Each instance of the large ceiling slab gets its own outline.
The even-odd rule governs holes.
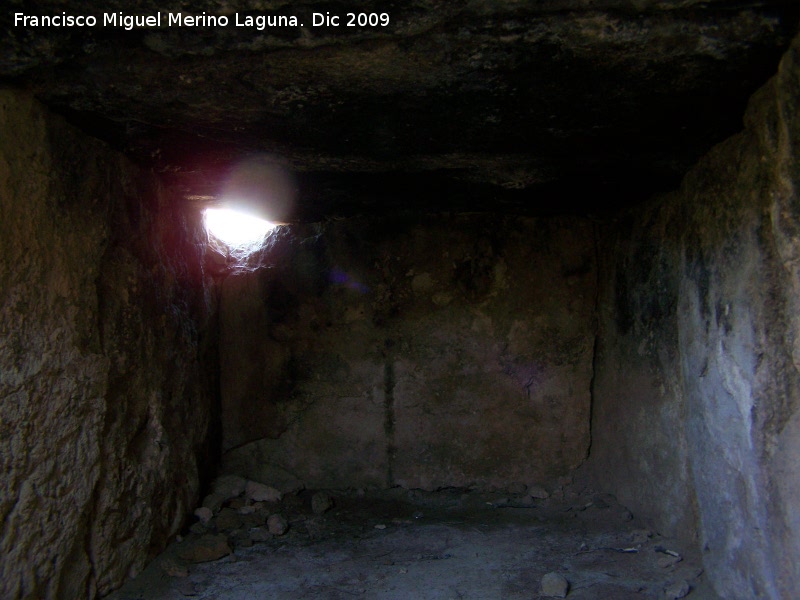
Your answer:
[[[9,2],[1,15],[0,76],[5,83],[29,89],[47,105],[161,175],[180,197],[215,199],[230,168],[249,156],[282,164],[296,174],[297,202],[291,220],[410,210],[504,210],[531,213],[604,213],[677,186],[686,169],[713,145],[739,129],[746,99],[771,76],[784,49],[798,30],[800,2],[655,0],[447,0],[332,2],[245,0],[185,2],[85,1],[78,8],[63,1]],[[15,24],[14,15],[97,15],[96,27],[37,27]],[[162,27],[102,27],[103,12],[127,15],[162,15]],[[169,13],[228,17],[228,27],[167,26]],[[347,12],[388,14],[388,26],[346,27]],[[278,16],[295,17],[298,25],[278,27],[236,26],[236,21]],[[313,26],[313,13],[342,16],[339,27]]]

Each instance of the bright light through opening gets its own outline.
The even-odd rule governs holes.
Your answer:
[[[218,239],[230,247],[239,248],[260,245],[267,233],[276,226],[272,223],[248,214],[229,209],[214,209],[210,208],[205,210],[204,217],[207,230]]]

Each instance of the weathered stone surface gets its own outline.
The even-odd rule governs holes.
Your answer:
[[[226,470],[261,481],[275,481],[288,474],[317,489],[395,485],[429,489],[447,486],[505,487],[516,481],[544,481],[568,473],[584,461],[589,443],[589,408],[595,321],[595,250],[592,224],[582,220],[462,216],[421,218],[407,221],[345,220],[317,226],[282,228],[247,269],[230,275],[223,284],[221,305],[223,440]],[[453,296],[447,307],[436,304],[435,295],[446,292]],[[280,326],[279,340],[271,334]]]
[[[210,414],[209,377],[199,365],[204,348],[201,338],[209,308],[200,269],[202,247],[197,222],[188,220],[163,194],[154,180],[102,145],[47,114],[26,95],[0,90],[0,415],[0,597],[92,598],[110,591],[130,573],[138,572],[181,526],[196,504]]]
[[[624,218],[602,244],[600,303],[608,308],[602,312],[593,415],[593,459],[599,483],[615,490],[621,501],[639,514],[653,516],[661,530],[681,535],[697,531],[707,571],[718,593],[725,598],[788,598],[800,588],[800,425],[800,207],[800,42],[798,38],[782,61],[777,76],[750,101],[744,132],[718,146],[688,175],[680,191]]]

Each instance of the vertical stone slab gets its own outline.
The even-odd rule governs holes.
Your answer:
[[[800,396],[798,311],[800,284],[800,168],[800,37],[781,61],[777,76],[753,97],[747,112],[745,131],[712,150],[687,176],[680,192],[633,213],[608,236],[601,274],[604,280],[593,425],[592,464],[609,489],[618,491],[621,500],[644,513],[671,532],[696,531],[710,578],[722,598],[790,598],[800,587],[800,506],[796,482],[800,477],[800,447],[796,441]],[[690,503],[696,503],[696,528],[692,526]]]
[[[601,234],[599,323],[593,394],[591,468],[598,488],[611,491],[641,519],[653,519],[653,525],[665,535],[682,537],[688,541],[697,541],[697,516],[685,424],[685,408],[677,315],[681,264],[681,222],[672,206],[676,198],[666,197],[639,208],[620,219],[614,229]]]
[[[198,462],[205,453],[211,400],[210,381],[200,363],[209,346],[201,337],[209,311],[201,268],[202,247],[198,226],[165,199],[154,181],[105,147],[52,117],[28,96],[6,90],[0,92],[0,305],[0,597],[92,598],[110,591],[154,556],[177,530],[196,499],[199,485]]]
[[[595,319],[595,250],[592,224],[583,221],[489,218],[477,216],[420,218],[398,223],[383,220],[355,219],[304,228],[290,228],[252,266],[262,273],[259,301],[244,297],[255,284],[229,283],[223,291],[223,356],[238,356],[239,381],[261,380],[265,364],[284,366],[269,370],[268,380],[288,383],[282,390],[259,383],[251,394],[230,393],[232,420],[272,411],[262,425],[263,439],[250,443],[245,435],[227,443],[226,466],[267,483],[316,487],[404,486],[433,489],[444,486],[501,486],[518,481],[539,482],[568,472],[584,461],[589,443],[590,390]],[[248,308],[234,315],[224,308],[228,302]],[[256,317],[244,319],[252,306]],[[256,278],[253,272],[235,278]]]
[[[790,491],[800,472],[800,459],[792,455],[797,446],[785,433],[791,431],[800,409],[800,379],[796,364],[798,270],[796,257],[800,251],[798,196],[797,146],[800,139],[800,38],[782,60],[778,75],[751,100],[744,133],[716,148],[687,178],[685,189],[690,226],[686,230],[680,325],[684,341],[682,353],[693,461],[706,561],[721,594],[727,597],[790,597],[800,584],[796,517],[800,504]]]

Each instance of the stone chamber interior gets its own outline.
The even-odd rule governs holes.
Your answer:
[[[553,0],[528,5],[478,1],[364,3],[366,11],[390,13],[389,28],[71,30],[15,26],[5,13],[0,56],[0,581],[2,598],[540,598],[796,598],[800,585],[800,51],[799,8],[790,2]],[[229,248],[205,231],[201,211],[235,198],[281,224],[250,254]],[[195,12],[300,15],[348,8],[323,2],[196,2]],[[12,10],[41,15],[64,10],[59,2],[19,3]],[[136,14],[187,10],[179,4],[138,2]],[[131,7],[87,2],[83,14]]]

